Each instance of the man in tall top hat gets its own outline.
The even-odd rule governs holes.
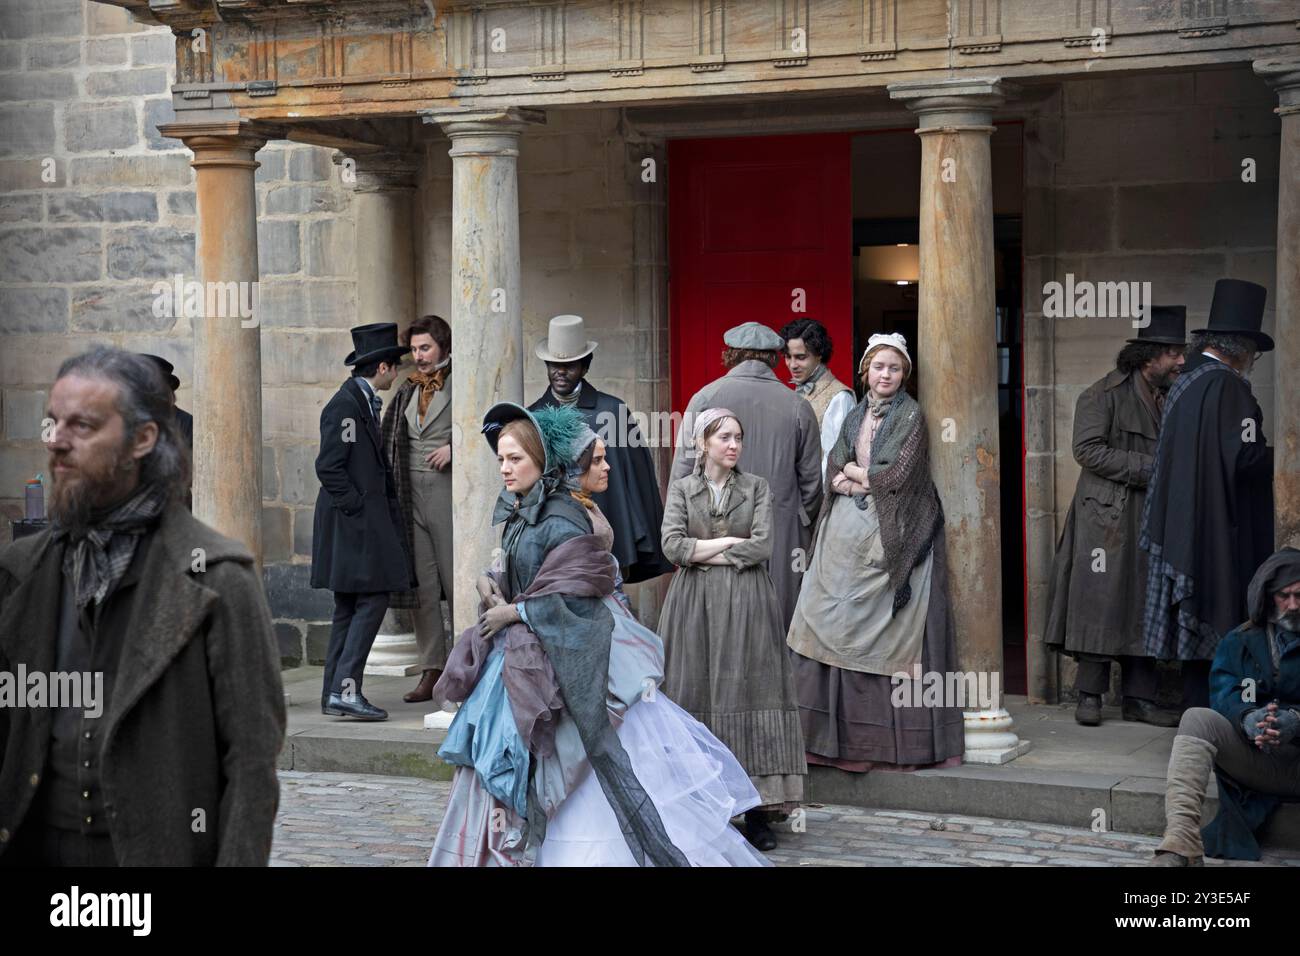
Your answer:
[[[361,693],[364,665],[389,603],[389,592],[411,590],[416,584],[392,471],[383,452],[380,429],[382,403],[377,393],[390,387],[398,373],[401,357],[410,347],[398,344],[396,324],[378,323],[351,328],[354,350],[344,361],[353,373],[323,409],[320,420],[321,444],[315,467],[321,486],[314,512],[311,587],[334,591],[335,609],[327,652],[322,693],[322,713],[366,720],[385,720],[388,713],[370,704]]]
[[[1142,623],[1146,589],[1146,555],[1138,547],[1141,517],[1154,462],[1165,397],[1184,364],[1186,309],[1180,306],[1152,306],[1148,324],[1118,352],[1115,369],[1084,391],[1077,400],[1073,429],[1073,454],[1082,469],[1053,564],[1045,642],[1076,659],[1077,722],[1090,727],[1101,723],[1101,697],[1109,686],[1111,662],[1121,665],[1122,718],[1167,727],[1177,726],[1178,714],[1156,707],[1157,672],[1154,659],[1144,652]]]
[[[1140,546],[1149,554],[1147,595],[1144,619],[1144,648],[1149,656],[1183,661],[1185,706],[1207,706],[1209,666],[1220,639],[1246,618],[1246,589],[1255,571],[1273,551],[1273,450],[1266,444],[1260,407],[1252,393],[1248,376],[1259,353],[1273,350],[1273,340],[1261,330],[1267,290],[1255,283],[1221,278],[1216,284],[1207,326],[1193,331],[1192,345],[1182,373],[1169,394],[1142,523]]]
[[[174,373],[174,364],[159,356],[145,353],[141,353],[156,364],[162,372],[163,376],[167,381],[171,390],[174,404],[175,400],[175,394],[180,388],[180,380]],[[186,445],[192,452],[193,442],[193,416],[188,412],[174,405],[174,410],[178,428]]]
[[[798,598],[805,561],[799,561],[810,545],[813,525],[820,510],[822,498],[822,448],[817,418],[811,404],[782,383],[773,371],[787,343],[775,331],[757,322],[748,322],[724,332],[723,363],[730,371],[698,391],[687,405],[671,475],[674,480],[691,473],[697,463],[696,451],[690,443],[691,425],[699,413],[711,407],[724,407],[733,410],[744,428],[744,446],[739,468],[768,480],[772,503],[772,555],[767,565],[781,606],[783,626],[789,627]]]
[[[642,582],[674,570],[662,553],[660,539],[663,505],[650,451],[622,399],[598,390],[586,379],[598,342],[588,339],[582,316],[561,314],[550,319],[547,338],[536,344],[536,355],[546,363],[550,388],[529,406],[530,411],[561,405],[573,405],[583,416],[588,426],[605,442],[610,469],[608,489],[592,496],[611,525],[614,535],[613,551],[626,583]]]

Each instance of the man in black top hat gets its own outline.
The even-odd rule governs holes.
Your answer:
[[[1156,658],[1183,660],[1185,706],[1207,707],[1209,667],[1220,639],[1247,618],[1246,589],[1255,571],[1273,551],[1273,451],[1264,438],[1262,412],[1247,378],[1259,353],[1273,350],[1274,342],[1262,329],[1266,288],[1244,280],[1220,279],[1216,285],[1207,327],[1195,330],[1184,369],[1169,395],[1142,523],[1140,545],[1149,555],[1144,631],[1145,652]]]
[[[390,387],[397,376],[402,355],[410,349],[398,344],[396,323],[378,323],[351,328],[354,350],[343,362],[352,368],[352,375],[323,409],[320,420],[321,444],[315,467],[321,486],[314,512],[311,587],[334,591],[335,608],[325,667],[321,712],[365,720],[386,720],[387,712],[369,703],[360,692],[365,662],[388,606],[389,592],[409,590],[415,586],[413,565],[408,553],[394,479],[382,449],[380,426],[382,403],[377,393]]]
[[[1165,397],[1184,364],[1186,309],[1180,306],[1152,306],[1148,324],[1118,352],[1116,368],[1081,394],[1075,408],[1072,450],[1082,469],[1053,564],[1045,642],[1078,661],[1076,722],[1088,726],[1100,725],[1102,696],[1109,687],[1112,660],[1121,666],[1122,718],[1167,727],[1177,726],[1178,714],[1156,707],[1157,676],[1155,660],[1144,652],[1142,624],[1146,586],[1146,555],[1138,547],[1141,518],[1153,465]]]
[[[172,363],[160,356],[145,353],[141,353],[145,357],[153,361],[161,370],[171,389],[175,415],[178,427],[186,445],[192,452],[193,442],[193,418],[191,414],[175,405],[175,394],[180,386],[180,380],[174,373],[174,367]]]

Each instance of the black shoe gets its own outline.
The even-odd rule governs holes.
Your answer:
[[[761,812],[750,811],[745,814],[745,837],[756,849],[766,852],[775,849],[778,845],[776,837]]]
[[[383,721],[389,719],[386,711],[371,704],[360,694],[349,700],[344,700],[339,694],[331,694],[328,703],[329,712],[334,713],[338,716],[344,716],[365,721]]]
[[[1099,726],[1102,721],[1101,710],[1102,704],[1100,695],[1080,692],[1075,714],[1076,722],[1084,726]]]
[[[1126,721],[1132,721],[1143,722],[1154,726],[1171,728],[1179,726],[1181,716],[1178,712],[1158,707],[1152,701],[1136,698],[1124,698],[1122,705],[1122,718]]]
[[[323,715],[340,716],[344,716],[343,712],[331,706],[330,702],[330,698],[338,695],[324,695],[321,699],[321,712]]]

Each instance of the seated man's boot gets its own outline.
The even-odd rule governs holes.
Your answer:
[[[433,687],[442,674],[442,669],[423,670],[420,681],[414,689],[403,696],[403,701],[408,703],[425,702],[431,700]]]
[[[1080,692],[1075,714],[1076,722],[1084,726],[1098,726],[1102,723],[1101,708],[1101,695]]]
[[[1122,718],[1126,721],[1144,722],[1157,727],[1178,727],[1182,715],[1175,711],[1158,707],[1154,702],[1142,698],[1124,697],[1122,704]]]
[[[1214,765],[1215,747],[1206,740],[1186,734],[1179,734],[1174,739],[1167,773],[1165,806],[1166,822],[1164,837],[1150,866],[1198,866],[1203,864],[1204,851],[1200,829],[1200,822],[1207,783]]]
[[[1181,867],[1200,866],[1204,865],[1202,856],[1191,859],[1175,852],[1157,850],[1153,859],[1145,865],[1152,867]]]

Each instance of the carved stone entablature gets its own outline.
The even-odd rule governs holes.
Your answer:
[[[1227,0],[1181,0],[1181,16],[1178,33],[1181,38],[1192,39],[1220,36],[1226,34],[1229,24]]]
[[[897,32],[898,0],[861,0],[862,46],[860,57],[861,63],[894,59],[897,54]]]
[[[1002,46],[1001,26],[1002,20],[1002,0],[950,0],[950,15],[953,26],[953,49],[960,54],[998,53]]]
[[[249,118],[275,122],[398,113],[492,97],[538,107],[560,102],[644,103],[652,99],[725,96],[740,92],[759,96],[883,86],[900,79],[996,68],[1001,76],[1062,77],[1084,69],[1105,72],[1222,65],[1250,61],[1260,49],[1298,45],[1296,15],[1275,0],[1231,0],[1231,28],[1227,0],[1178,0],[1142,5],[1101,0],[674,0],[92,0],[122,7],[146,22],[168,24],[177,36],[177,100],[215,98]]]
[[[1111,0],[1075,0],[1075,14],[1073,30],[1063,37],[1064,46],[1068,48],[1092,47],[1098,45],[1104,49],[1109,47],[1114,35],[1111,17]]]

